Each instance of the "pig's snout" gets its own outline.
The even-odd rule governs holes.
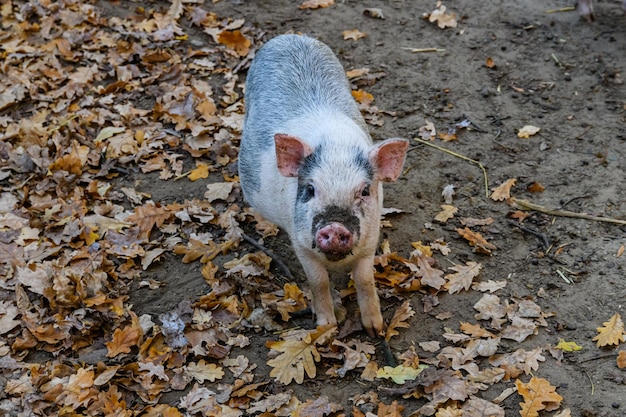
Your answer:
[[[315,237],[317,246],[325,255],[329,260],[334,261],[343,259],[351,252],[354,242],[353,234],[341,223],[334,222],[325,226],[318,230]]]

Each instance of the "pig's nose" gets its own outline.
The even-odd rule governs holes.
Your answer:
[[[353,235],[345,226],[340,223],[335,222],[321,228],[316,234],[316,239],[317,245],[322,252],[347,255],[353,247]]]

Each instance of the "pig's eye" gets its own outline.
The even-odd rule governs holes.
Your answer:
[[[368,185],[366,186],[365,186],[361,192],[361,197],[366,197],[370,196],[370,186]]]
[[[315,188],[312,184],[308,184],[306,187],[305,192],[307,199],[313,198],[315,195]]]

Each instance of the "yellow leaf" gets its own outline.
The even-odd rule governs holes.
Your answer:
[[[501,201],[506,200],[510,198],[510,191],[512,187],[516,184],[516,179],[512,178],[507,180],[506,182],[497,187],[492,189],[493,193],[491,194],[490,198],[495,201]]]
[[[454,215],[458,212],[457,208],[451,205],[441,205],[441,208],[444,210],[440,212],[435,216],[435,220],[439,222],[444,223],[448,220],[454,217]]]
[[[518,392],[525,400],[521,405],[520,415],[523,417],[538,417],[541,410],[550,409],[555,409],[552,407],[559,405],[564,398],[554,391],[557,389],[549,383],[546,379],[540,378],[532,377],[530,381],[526,384],[519,380],[515,381]]]
[[[526,125],[520,129],[517,134],[518,138],[528,138],[536,134],[540,131],[540,128],[535,126],[530,125]]]
[[[419,242],[412,242],[411,245],[414,249],[420,251],[423,256],[432,257],[432,250],[430,246],[423,245],[421,241],[417,241]]]
[[[376,374],[376,378],[392,379],[392,381],[399,385],[404,383],[409,380],[415,380],[422,371],[428,367],[427,365],[420,365],[417,369],[412,367],[407,367],[403,365],[399,365],[395,367],[386,366],[378,370]]]
[[[568,342],[563,339],[559,339],[559,343],[555,346],[556,349],[560,349],[564,351],[569,352],[578,351],[582,349],[582,347],[577,344],[578,343],[572,341]]]
[[[357,102],[366,106],[367,106],[372,103],[374,99],[373,95],[361,89],[357,90],[355,90],[351,92],[351,93],[353,97]]]
[[[602,327],[598,327],[597,330],[599,334],[592,340],[597,342],[597,346],[600,347],[610,345],[617,345],[621,342],[625,341],[625,335],[624,324],[619,313],[617,313],[609,319],[609,321],[604,322]]]
[[[193,169],[188,176],[188,177],[191,181],[195,181],[199,179],[203,179],[208,178],[209,174],[209,166],[205,164],[198,164],[197,168]]]

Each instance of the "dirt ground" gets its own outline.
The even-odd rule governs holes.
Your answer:
[[[367,67],[386,76],[369,88],[376,106],[391,113],[382,127],[370,127],[373,138],[415,137],[427,118],[443,131],[466,119],[472,122],[476,129],[459,131],[457,141],[438,144],[480,162],[487,168],[490,188],[516,177],[514,195],[548,207],[626,219],[626,90],[621,73],[626,66],[626,24],[617,1],[596,2],[596,21],[591,24],[580,21],[575,11],[546,14],[546,10],[572,6],[571,1],[497,1],[489,4],[468,0],[449,3],[449,10],[458,15],[458,28],[442,30],[422,18],[435,4],[422,1],[363,2],[341,1],[329,8],[302,12],[293,1],[222,1],[204,6],[222,17],[240,18],[265,33],[264,40],[288,31],[306,34],[329,44],[347,69]],[[621,244],[626,243],[625,226],[532,213],[524,224],[546,235],[552,250],[548,254],[538,238],[517,228],[506,214],[514,209],[485,198],[483,176],[477,166],[414,142],[406,164],[407,171],[397,183],[387,186],[385,205],[405,211],[391,218],[393,228],[383,230],[383,235],[400,254],[409,255],[411,242],[445,239],[454,250],[441,264],[475,261],[483,264],[480,281],[507,279],[507,286],[497,294],[503,298],[532,299],[553,316],[547,319],[549,325],[522,343],[507,341],[501,347],[501,352],[555,346],[560,338],[581,344],[583,351],[567,354],[560,365],[549,354],[534,374],[555,384],[574,416],[620,416],[626,412],[626,373],[616,368],[612,349],[598,349],[592,340],[602,322],[621,310],[625,300],[624,257],[615,257]],[[473,321],[480,293],[472,291],[440,296],[441,304],[428,313],[422,313],[422,293],[410,297],[418,314],[410,320],[411,327],[390,343],[393,352],[404,352],[411,344],[440,339],[446,327],[458,329],[459,322]],[[198,286],[198,266],[182,266],[177,258],[149,270],[152,278],[169,283],[168,291],[137,290],[131,300],[138,313],[162,313],[190,294],[202,295],[207,289]],[[455,185],[458,217],[494,218],[496,222],[482,231],[498,248],[491,257],[477,254],[455,233],[459,223],[453,220],[442,226],[432,221],[440,210],[442,189],[449,184]],[[349,377],[337,381],[319,374],[315,379],[288,386],[299,399],[325,397],[350,409],[349,397],[376,389],[376,385]],[[143,190],[164,201],[182,194],[197,195],[199,191],[166,182],[154,188],[145,183]],[[269,372],[264,342],[273,336],[255,334],[252,345],[243,352],[251,360],[258,352],[257,375]],[[302,273],[283,236],[268,242],[302,278]],[[381,402],[400,401],[410,413],[423,405],[424,400],[406,400],[381,393]],[[525,124],[541,127],[539,134],[528,139],[518,139],[516,132]],[[368,36],[356,41],[344,41],[341,31],[357,28]],[[508,415],[517,415],[519,397],[512,395],[503,403]],[[484,399],[495,398],[507,385],[503,381],[481,394]],[[382,8],[385,19],[374,19],[363,14],[365,6]],[[543,193],[531,193],[526,190],[535,181],[546,187]],[[399,301],[383,300],[387,319]],[[441,52],[413,53],[411,48],[438,48]],[[433,316],[451,310],[451,317],[442,321]],[[492,69],[485,66],[488,57],[494,61]],[[434,355],[418,350],[422,358]],[[572,282],[565,282],[559,274],[565,274]]]
[[[387,217],[392,226],[381,231],[393,250],[408,258],[412,242],[430,243],[440,239],[449,243],[450,255],[434,254],[440,269],[472,261],[483,264],[478,282],[506,280],[506,286],[494,293],[503,300],[534,300],[546,315],[547,325],[521,343],[502,339],[497,353],[543,348],[544,361],[531,374],[549,380],[563,397],[562,408],[569,407],[574,416],[621,416],[626,414],[626,370],[616,367],[616,348],[598,348],[593,340],[597,327],[622,310],[626,299],[625,256],[618,256],[619,247],[626,243],[626,226],[532,212],[522,225],[507,216],[516,209],[486,197],[483,176],[479,166],[413,140],[428,121],[443,133],[464,121],[472,122],[470,128],[457,128],[457,140],[431,142],[483,164],[491,189],[515,177],[512,195],[546,207],[626,220],[626,89],[623,72],[626,67],[626,21],[619,0],[595,1],[595,22],[582,22],[574,10],[551,13],[546,11],[574,6],[571,0],[506,0],[487,2],[460,0],[445,4],[457,16],[458,27],[442,30],[422,17],[435,9],[435,1],[341,1],[325,9],[299,10],[299,2],[283,0],[223,0],[201,6],[222,18],[243,19],[264,41],[286,32],[304,33],[328,44],[347,70],[365,67],[384,76],[365,89],[374,96],[373,105],[384,111],[382,126],[369,126],[373,138],[403,137],[412,140],[405,171],[397,183],[386,185],[385,206],[403,211]],[[442,337],[445,332],[459,333],[460,322],[477,323],[475,305],[484,294],[475,290],[438,294],[439,305],[425,309],[425,300],[434,293],[424,290],[407,295],[416,313],[388,345],[395,356],[414,346],[422,362],[434,361],[438,353],[423,351],[418,343],[438,340],[442,346],[453,345]],[[167,284],[163,289],[140,288],[138,279],[129,287],[130,303],[137,314],[160,315],[187,301],[193,303],[212,290],[202,277],[200,262],[182,263],[180,256],[168,253],[140,276]],[[392,383],[361,380],[357,372],[340,379],[326,375],[321,365],[316,377],[286,388],[274,381],[266,389],[274,393],[289,390],[302,401],[325,396],[351,416],[354,396],[374,391],[385,405],[395,400],[405,407],[403,417],[415,412],[428,401],[424,399],[406,399],[379,389]],[[135,169],[113,183],[118,188],[131,184],[162,204],[189,198],[202,198],[207,181],[160,181],[155,174],[142,174]],[[231,358],[241,353],[256,364],[255,381],[270,380],[266,342],[278,339],[271,331],[248,331],[250,346],[234,349]],[[498,248],[490,255],[476,253],[456,231],[464,217],[496,220],[491,225],[474,228]],[[265,244],[285,260],[303,288],[307,285],[284,233],[265,239]],[[441,211],[443,187],[455,185],[454,204],[459,210],[454,219],[440,224],[433,219]],[[95,4],[106,17],[126,14],[138,3],[101,1]],[[583,350],[566,354],[560,363],[547,351],[561,340],[575,341]],[[515,384],[511,380],[496,383],[475,395],[490,401]],[[405,298],[382,297],[383,316],[389,320]],[[208,35],[193,27],[189,32],[191,44],[198,48],[212,44]],[[520,397],[513,393],[501,405],[509,416],[518,415]],[[524,140],[516,132],[526,125],[541,127],[538,134]],[[358,40],[343,40],[342,31],[356,28],[368,35]],[[159,401],[175,405],[186,392],[169,391]],[[381,8],[384,20],[364,15],[365,7]],[[313,328],[312,317],[294,319],[292,325]],[[257,250],[244,242],[235,255]],[[546,188],[543,192],[531,192],[527,189],[535,182]],[[374,358],[382,367],[384,359],[379,348]],[[528,228],[545,235],[548,247]],[[434,52],[412,52],[418,48],[436,48]],[[357,303],[347,302],[348,312],[354,311]],[[245,65],[240,72],[240,82],[245,78]],[[203,384],[215,390],[218,382]],[[370,340],[363,332],[357,337]],[[235,202],[244,207],[240,196]]]

